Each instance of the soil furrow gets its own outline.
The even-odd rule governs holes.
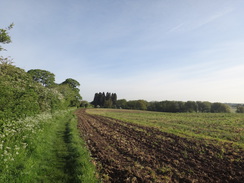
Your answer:
[[[79,128],[83,137],[86,141],[99,170],[102,174],[103,182],[242,182],[244,176],[243,149],[232,153],[231,148],[231,144],[225,144],[220,147],[220,145],[207,143],[199,140],[185,138],[163,132],[155,128],[146,127],[109,118],[87,114],[84,109],[76,112],[79,119]]]

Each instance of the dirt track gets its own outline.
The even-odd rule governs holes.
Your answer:
[[[244,178],[244,154],[243,149],[237,149],[234,153],[230,144],[216,145],[197,140],[191,140],[167,133],[162,132],[156,129],[123,122],[118,120],[104,117],[87,114],[84,109],[76,111],[79,121],[78,126],[84,139],[86,140],[97,167],[101,174],[103,182],[192,182],[243,182]]]

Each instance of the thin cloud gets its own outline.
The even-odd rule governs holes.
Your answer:
[[[181,30],[181,29],[185,24],[186,23],[181,23],[172,28],[168,31],[169,33],[176,32],[180,30]]]
[[[192,29],[197,29],[202,27],[217,20],[218,19],[234,11],[236,9],[232,8],[227,8],[229,9],[226,9],[222,11],[220,11],[211,15],[204,19],[200,20],[199,21]]]

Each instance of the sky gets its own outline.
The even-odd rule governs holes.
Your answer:
[[[6,45],[1,45],[8,51],[1,51],[0,55],[5,57],[10,56],[16,66],[26,70],[35,69],[42,69],[55,73],[56,83],[60,83],[70,77],[80,82],[80,93],[84,100],[92,101],[96,92],[107,92],[116,93],[119,99],[134,100],[143,99],[149,101],[161,101],[165,100],[184,101],[202,101],[236,103],[244,103],[244,0],[129,0],[44,0],[40,1],[34,0],[0,0],[0,28],[5,28],[12,22],[16,25],[9,32],[13,43]]]

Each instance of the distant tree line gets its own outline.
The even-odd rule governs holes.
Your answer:
[[[120,99],[119,101],[118,99],[116,104],[117,108],[129,109],[142,110],[154,111],[165,112],[171,112],[175,113],[182,112],[198,112],[207,113],[211,112],[212,113],[227,113],[231,112],[230,108],[231,107],[226,104],[220,103],[215,103],[196,101],[198,102],[192,101],[183,102],[181,101],[159,101],[161,102],[156,101],[152,102],[148,102],[144,100],[137,100],[127,101],[124,99]]]
[[[113,108],[129,109],[140,110],[156,111],[161,112],[170,112],[174,113],[187,112],[216,113],[230,113],[231,109],[229,105],[222,103],[217,102],[213,103],[206,101],[189,101],[185,102],[181,101],[157,101],[149,102],[145,100],[132,100],[128,101],[125,99],[121,99],[117,100],[117,94],[115,93],[111,93],[107,92],[105,95],[105,92],[98,92],[100,93],[95,93],[94,99],[91,103],[94,107]],[[237,106],[237,111],[235,112],[244,113],[244,106]],[[80,104],[82,107],[87,106],[88,106],[88,103],[84,102]]]
[[[96,107],[112,108],[116,108],[117,96],[117,94],[115,93],[111,93],[107,92],[105,96],[105,92],[98,92],[100,93],[95,93],[95,95],[93,101],[90,103]]]

